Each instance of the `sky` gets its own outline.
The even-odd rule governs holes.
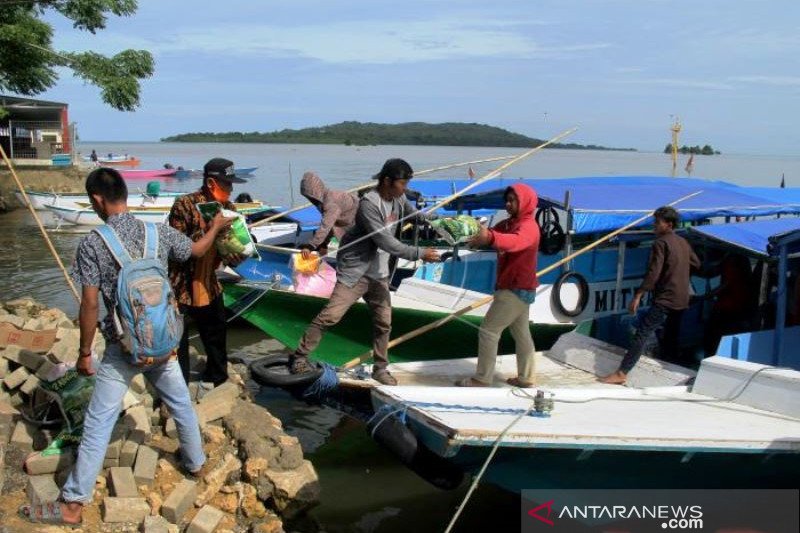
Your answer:
[[[156,61],[154,77],[143,81],[141,107],[132,113],[115,111],[101,102],[98,89],[63,71],[59,83],[39,97],[68,103],[82,140],[148,141],[183,132],[266,131],[324,125],[348,120],[395,123],[412,121],[486,123],[537,138],[548,138],[574,125],[581,129],[569,141],[659,151],[669,140],[669,126],[676,115],[684,126],[680,144],[709,144],[726,153],[800,155],[797,127],[800,112],[800,3],[796,0],[536,0],[404,0],[400,1],[262,0],[139,0],[139,11],[132,17],[110,19],[107,29],[94,35],[73,29],[70,22],[55,14],[45,16],[55,27],[54,45],[57,49],[112,54],[130,48],[150,50]]]

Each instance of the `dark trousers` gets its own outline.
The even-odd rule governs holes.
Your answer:
[[[657,339],[656,334],[658,329],[664,327],[660,345],[660,355],[662,359],[673,360],[679,359],[679,347],[680,324],[684,310],[674,310],[654,304],[643,316],[631,342],[630,346],[620,366],[620,371],[626,374],[630,372],[636,364],[644,351],[654,344]]]
[[[187,306],[181,306],[185,321],[184,332],[178,350],[178,359],[183,376],[187,383],[189,382],[190,367],[189,352],[189,337],[188,318],[193,321],[201,339],[207,357],[206,368],[201,381],[214,383],[215,386],[227,381],[227,352],[226,348],[227,334],[225,310],[222,294],[210,302],[208,306],[199,307]]]

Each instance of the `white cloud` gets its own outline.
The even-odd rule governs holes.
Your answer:
[[[130,47],[147,49],[155,53],[189,52],[194,53],[216,53],[240,56],[285,57],[298,57],[319,60],[327,63],[386,64],[473,58],[520,58],[555,57],[609,48],[610,44],[602,42],[552,44],[540,44],[530,33],[530,27],[544,24],[533,21],[477,20],[435,20],[406,22],[399,24],[383,20],[354,22],[348,21],[288,27],[258,24],[233,24],[208,28],[175,29],[174,33],[154,39],[104,34],[106,38],[96,44],[117,49]],[[88,48],[85,40],[76,40],[71,43],[58,43],[66,48],[77,49]]]
[[[646,85],[668,87],[694,89],[719,90],[731,90],[735,87],[727,83],[708,81],[670,78],[655,78],[651,79],[633,79],[617,80],[617,83],[635,85]]]
[[[800,87],[800,77],[796,76],[756,75],[751,75],[747,76],[737,76],[729,78],[732,81],[777,86],[796,87]]]

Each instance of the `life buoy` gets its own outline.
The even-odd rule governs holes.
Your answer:
[[[388,414],[369,421],[367,425],[367,430],[376,442],[393,453],[402,463],[426,481],[441,489],[451,490],[460,486],[464,476],[463,471],[447,460],[435,454],[419,441],[410,428],[394,414]]]
[[[565,233],[560,223],[558,214],[554,207],[543,207],[539,208],[535,216],[535,220],[539,226],[540,230],[540,237],[539,250],[547,255],[553,255],[562,249],[565,243]]]
[[[309,363],[316,368],[313,372],[307,372],[299,374],[292,374],[289,370],[289,355],[280,354],[265,357],[257,360],[250,364],[249,368],[251,376],[257,383],[263,386],[282,388],[289,388],[305,386],[312,384],[322,375],[323,371],[322,367],[312,361]]]
[[[553,285],[551,293],[551,300],[554,307],[558,312],[568,317],[577,317],[584,311],[588,303],[589,295],[589,286],[587,281],[581,274],[576,271],[567,271],[562,273]],[[571,278],[577,286],[579,291],[578,302],[574,309],[566,309],[561,299],[561,286]]]

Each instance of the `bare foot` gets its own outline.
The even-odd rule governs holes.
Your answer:
[[[627,374],[619,370],[615,372],[604,377],[597,379],[602,383],[613,384],[625,385]]]

